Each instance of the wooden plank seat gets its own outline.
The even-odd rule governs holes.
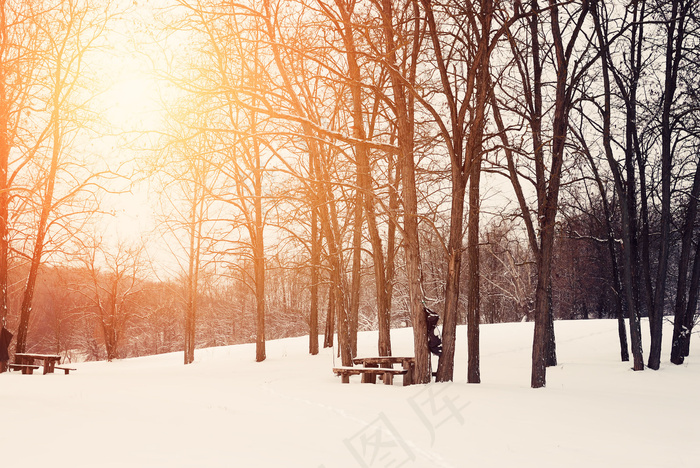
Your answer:
[[[68,375],[70,371],[74,371],[78,370],[75,368],[71,368],[60,366],[56,366],[55,365],[54,370],[63,370],[65,375]]]
[[[376,383],[376,376],[380,375],[385,385],[393,385],[393,375],[403,375],[404,379],[409,370],[405,369],[383,368],[377,367],[363,367],[361,366],[351,367],[342,366],[340,367],[333,368],[333,372],[342,378],[342,383],[349,383],[349,379],[351,375],[362,375],[362,383]],[[404,385],[409,385],[405,380]]]
[[[24,374],[32,374],[34,373],[32,372],[40,367],[39,365],[21,364],[9,364],[10,370],[21,371],[23,375]]]

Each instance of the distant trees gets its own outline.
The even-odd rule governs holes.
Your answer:
[[[88,316],[94,317],[94,321],[101,331],[108,362],[120,357],[120,351],[128,323],[136,313],[135,298],[140,295],[142,283],[141,278],[145,276],[144,245],[128,246],[120,242],[116,247],[107,245],[100,237],[95,237],[91,243],[85,245],[85,249],[81,259],[89,276],[89,286],[84,284],[79,285],[79,292],[89,300]]]

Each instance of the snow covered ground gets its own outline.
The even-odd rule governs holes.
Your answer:
[[[620,363],[615,321],[556,322],[559,366],[549,369],[546,389],[529,389],[532,323],[483,325],[481,335],[481,385],[466,385],[466,330],[459,329],[455,383],[402,387],[398,377],[392,386],[361,384],[358,376],[345,386],[332,373],[333,353],[326,349],[318,356],[307,355],[307,337],[268,342],[267,361],[255,364],[253,345],[198,350],[194,365],[183,366],[181,353],[118,361],[76,364],[78,371],[65,375],[25,375],[10,373],[0,374],[0,446],[3,467],[268,467],[285,468],[508,467],[700,467],[700,365],[692,354],[700,352],[696,336],[688,363],[677,367],[665,362],[660,371],[632,372],[629,363]],[[392,331],[394,355],[412,355],[412,331],[405,329]],[[360,355],[376,355],[376,333],[361,334]],[[669,328],[665,329],[664,353],[668,351]]]

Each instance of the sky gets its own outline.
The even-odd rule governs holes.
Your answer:
[[[102,117],[91,137],[97,165],[106,165],[122,174],[124,178],[116,180],[111,188],[114,192],[105,194],[102,203],[105,214],[97,224],[97,228],[111,244],[147,242],[152,255],[160,263],[169,264],[169,252],[161,246],[162,235],[158,228],[158,212],[159,200],[155,179],[149,174],[148,160],[152,159],[167,118],[168,101],[173,99],[173,87],[163,76],[165,65],[163,48],[169,43],[158,38],[159,31],[157,19],[163,15],[162,7],[171,3],[164,1],[121,1],[114,3],[114,11],[119,12],[111,20],[97,48],[89,56],[89,66],[94,78],[92,90],[96,95],[92,103]]]

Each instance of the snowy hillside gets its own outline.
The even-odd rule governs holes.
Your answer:
[[[548,370],[547,389],[529,389],[532,324],[524,323],[482,326],[481,385],[466,385],[466,330],[459,329],[456,383],[403,387],[399,377],[392,386],[361,384],[358,376],[345,386],[332,374],[333,356],[329,349],[318,356],[307,355],[307,338],[268,342],[267,362],[255,363],[253,345],[198,350],[195,363],[184,367],[182,353],[105,363],[82,363],[69,375],[0,374],[0,446],[3,468],[50,467],[224,467],[327,468],[394,467],[700,467],[700,402],[700,367],[695,356],[700,345],[695,339],[688,364],[678,367],[665,363],[660,371],[632,372],[629,363],[620,363],[615,321],[556,322],[560,366]],[[394,355],[413,354],[410,329],[392,331]],[[361,334],[360,355],[376,354],[376,333]]]

